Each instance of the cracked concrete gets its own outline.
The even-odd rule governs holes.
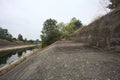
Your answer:
[[[100,50],[94,47],[93,47],[79,43],[70,41],[58,41],[32,57],[29,59],[28,59],[9,72],[1,77],[0,76],[0,80],[120,80],[120,54],[118,53],[108,53]]]

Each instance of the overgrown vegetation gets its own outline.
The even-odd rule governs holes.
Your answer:
[[[71,34],[76,30],[80,28],[82,25],[81,21],[80,21],[74,17],[74,18],[71,19],[69,23],[66,24],[62,22],[60,23],[56,23],[58,22],[54,19],[50,19],[52,18],[46,20],[43,25],[43,28],[41,32],[42,32],[41,38],[42,42],[42,47],[49,45],[60,39],[61,39]]]
[[[109,10],[110,9],[113,9],[119,7],[120,7],[120,0],[110,0],[111,4],[108,5]]]

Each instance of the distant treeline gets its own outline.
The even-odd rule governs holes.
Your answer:
[[[50,19],[52,18],[46,20],[43,25],[43,28],[41,32],[42,32],[41,38],[42,42],[42,45],[43,47],[51,44],[58,40],[62,39],[68,36],[81,27],[82,25],[81,21],[80,21],[74,17],[70,20],[70,22],[66,24],[62,22],[60,23],[56,23],[58,22],[54,19]]]
[[[8,31],[8,29],[4,29],[0,27],[0,39],[5,39],[11,41],[12,41],[13,37]]]
[[[27,40],[27,38],[23,38],[23,37],[20,33],[17,38],[13,37],[12,34],[11,35],[8,31],[8,29],[4,29],[0,27],[0,39],[4,39],[12,42],[15,41],[21,41],[31,43],[33,43],[38,42],[36,43],[40,42],[39,39],[35,40]]]

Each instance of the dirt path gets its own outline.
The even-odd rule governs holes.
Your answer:
[[[84,45],[79,43],[75,43],[70,41],[60,41],[53,44],[39,53],[28,59],[6,74],[0,78],[0,80],[120,80],[120,54],[118,53],[106,53],[96,48]]]

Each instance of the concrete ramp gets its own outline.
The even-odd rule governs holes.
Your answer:
[[[70,41],[58,41],[32,57],[29,59],[28,59],[9,72],[1,77],[0,76],[0,80],[120,80],[120,54],[118,53],[106,53],[103,51],[95,47],[92,47],[88,45],[83,44]]]

